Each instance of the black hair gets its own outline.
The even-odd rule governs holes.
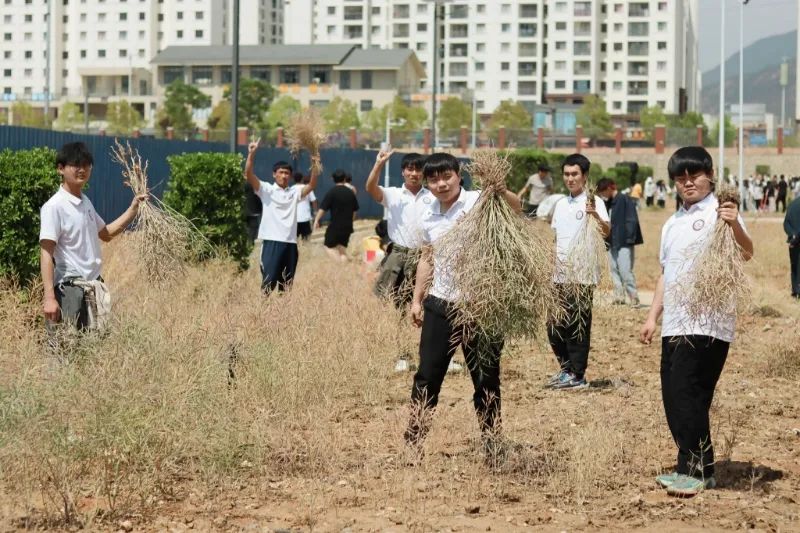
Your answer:
[[[551,170],[550,169],[547,163],[540,163],[538,166],[538,171],[543,172],[548,172]]]
[[[611,188],[616,189],[616,184],[614,180],[610,178],[601,178],[596,185],[596,191],[601,192]]]
[[[273,173],[277,172],[279,170],[283,170],[281,169],[287,170],[291,173],[293,172],[293,168],[290,163],[281,160],[281,161],[276,162],[273,166]]]
[[[56,169],[60,166],[73,165],[82,167],[89,165],[93,165],[93,157],[87,145],[82,142],[66,143],[61,147],[56,156]]]
[[[338,184],[346,181],[347,174],[344,170],[340,169],[336,169],[332,174],[333,181]]]
[[[561,168],[562,174],[565,167],[568,166],[573,166],[578,165],[583,175],[588,175],[591,163],[590,163],[589,159],[581,154],[576,153],[570,155],[566,157],[562,163]]]
[[[346,173],[345,176],[345,182],[347,183],[351,183],[352,181],[352,174],[350,173]]]
[[[427,157],[423,168],[423,176],[426,178],[439,174],[451,171],[457,174],[460,172],[460,163],[458,159],[452,155],[447,153],[436,153]]]
[[[667,169],[670,180],[674,180],[676,177],[694,173],[702,172],[709,176],[713,173],[713,159],[707,150],[700,146],[690,146],[680,148],[673,153],[668,162]]]
[[[425,164],[426,158],[424,155],[417,153],[408,153],[403,156],[401,163],[401,169],[404,170],[408,168],[417,169],[422,169]]]
[[[293,175],[293,181],[298,184],[303,182],[304,177],[302,173],[300,172],[294,172]]]

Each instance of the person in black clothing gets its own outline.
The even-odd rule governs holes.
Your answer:
[[[791,296],[800,300],[800,195],[790,203],[784,219],[784,230],[787,235],[787,240],[789,247],[790,265],[792,289]]]
[[[342,169],[338,169],[331,175],[336,185],[329,191],[323,199],[314,221],[314,228],[319,230],[321,217],[330,210],[331,220],[326,230],[324,242],[327,253],[336,260],[343,262],[347,260],[346,252],[350,237],[353,232],[353,221],[359,206],[356,196],[346,184],[347,174]]]
[[[606,240],[609,251],[610,268],[614,287],[614,296],[613,303],[618,304],[625,304],[627,299],[631,306],[638,307],[640,303],[634,273],[634,246],[644,243],[638,217],[635,200],[624,194],[618,193],[615,182],[607,177],[597,181],[596,194],[604,200],[611,219],[611,230]]]
[[[784,175],[781,174],[777,187],[776,211],[780,211],[786,214],[787,208],[787,203],[786,205],[788,190],[788,184],[786,180]]]

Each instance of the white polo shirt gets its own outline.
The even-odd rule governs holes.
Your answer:
[[[389,238],[394,243],[407,248],[418,248],[421,244],[421,240],[419,219],[423,211],[435,201],[433,194],[423,186],[415,195],[404,186],[400,187],[380,187],[383,194],[382,205],[388,209],[386,218]]]
[[[102,218],[98,215],[88,197],[83,194],[78,198],[66,191],[62,186],[40,209],[41,221],[39,240],[50,240],[56,242],[54,254],[55,267],[54,274],[54,281],[57,285],[66,278],[77,277],[87,281],[94,281],[100,276],[102,263],[100,240],[98,234],[106,225]]]
[[[596,285],[600,279],[600,274],[599,270],[586,279],[575,280],[569,273],[568,259],[574,239],[585,226],[586,222],[586,209],[587,195],[585,191],[575,197],[569,195],[559,200],[553,208],[551,226],[556,235],[556,267],[553,279],[555,283],[578,282],[584,284]],[[603,200],[595,195],[595,208],[600,219],[605,222],[610,222],[610,218]]]
[[[261,181],[261,186],[256,193],[262,201],[263,209],[258,235],[258,239],[282,242],[297,243],[297,235],[298,205],[302,198],[302,188],[292,187],[282,188],[275,184]]]
[[[736,317],[733,313],[724,319],[717,321],[702,319],[692,323],[686,318],[687,314],[675,297],[679,281],[684,281],[695,259],[700,255],[712,233],[717,220],[718,200],[712,192],[707,197],[687,208],[682,207],[667,220],[662,229],[660,249],[660,260],[664,277],[664,298],[662,324],[662,337],[693,335],[703,335],[713,337],[726,342],[732,342],[734,338]],[[743,219],[739,216],[739,223],[745,228]]]
[[[467,191],[462,188],[459,197],[446,213],[441,213],[441,207],[439,201],[434,198],[429,207],[423,210],[420,224],[422,244],[429,244],[433,246],[433,260],[434,266],[432,283],[429,294],[450,302],[456,301],[459,294],[453,280],[452,265],[452,258],[448,258],[437,249],[436,242],[454,226],[465,215],[473,208],[480,195],[480,191]]]
[[[311,206],[311,202],[316,201],[316,198],[312,190],[305,198],[300,199],[297,210],[297,223],[310,222],[312,219]],[[302,191],[305,186],[304,184],[296,184],[294,187],[300,190],[300,192],[302,198]]]

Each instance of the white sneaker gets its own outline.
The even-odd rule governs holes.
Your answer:
[[[409,370],[409,363],[407,359],[398,359],[395,365],[394,370],[394,371],[399,373],[401,372],[405,372]]]
[[[463,371],[463,366],[455,361],[451,360],[448,366],[447,373],[457,373]]]

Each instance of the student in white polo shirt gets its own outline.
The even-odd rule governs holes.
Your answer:
[[[559,200],[553,208],[551,226],[555,233],[557,262],[553,280],[561,294],[574,296],[575,292],[566,286],[578,284],[583,296],[576,301],[563,300],[565,318],[548,329],[549,342],[560,365],[560,371],[552,377],[547,386],[556,389],[580,389],[588,386],[585,376],[590,348],[592,315],[592,303],[594,288],[599,281],[600,272],[595,272],[585,279],[578,279],[568,263],[568,259],[573,242],[579,233],[586,230],[587,216],[595,217],[600,224],[603,234],[607,237],[610,231],[610,219],[603,200],[599,197],[588,198],[586,192],[590,161],[582,154],[573,154],[566,157],[562,164],[563,181],[570,195]]]
[[[435,199],[424,211],[420,223],[423,249],[417,270],[411,313],[414,324],[422,327],[419,352],[419,365],[412,388],[412,415],[404,438],[411,445],[420,445],[427,432],[428,410],[437,406],[439,393],[450,361],[457,347],[461,345],[474,387],[473,400],[487,452],[492,452],[500,421],[500,357],[503,345],[503,338],[488,339],[480,335],[465,337],[464,331],[453,326],[453,302],[459,295],[453,284],[451,259],[440,254],[436,242],[449,230],[458,231],[458,221],[473,208],[481,192],[462,189],[459,160],[450,154],[438,153],[428,157],[424,166],[423,174]],[[517,212],[521,211],[520,201],[516,195],[508,191],[502,191],[506,200]]]
[[[40,246],[41,250],[40,265],[44,289],[43,312],[47,322],[48,332],[53,333],[58,322],[83,330],[92,326],[89,293],[106,288],[97,286],[96,282],[101,281],[102,258],[100,241],[108,242],[123,231],[137,214],[140,203],[146,200],[147,195],[134,196],[129,208],[119,217],[109,224],[105,223],[95,210],[89,198],[81,192],[92,175],[93,157],[86,145],[81,142],[63,144],[56,157],[56,167],[63,180],[58,190],[41,208]],[[51,346],[55,342],[51,334]]]
[[[403,308],[411,301],[412,290],[401,290],[407,286],[412,287],[416,268],[416,255],[413,251],[421,245],[420,238],[419,218],[421,210],[420,206],[429,206],[435,198],[422,184],[422,169],[426,158],[418,153],[410,153],[403,156],[401,166],[404,183],[401,187],[383,187],[379,185],[379,177],[394,151],[380,151],[366,183],[366,189],[372,198],[386,208],[387,229],[390,242],[387,248],[387,254],[381,263],[378,277],[375,286],[375,293],[382,297],[391,298],[397,308]]]
[[[312,233],[312,229],[313,211],[317,209],[317,201],[314,192],[312,191],[299,202],[297,213],[297,229],[298,235],[303,241],[307,241]],[[294,187],[302,190],[309,183],[310,179],[299,172],[295,172],[292,177],[295,182]]]
[[[292,166],[283,160],[273,164],[273,177],[275,183],[261,181],[254,173],[255,155],[261,140],[257,140],[249,144],[244,176],[263,204],[263,210],[257,238],[262,239],[262,247],[260,264],[262,276],[262,291],[267,294],[276,289],[283,292],[290,286],[294,277],[298,261],[297,236],[297,220],[299,203],[312,193],[317,183],[317,175],[312,172],[309,182],[302,187],[291,187],[289,181],[292,176]]]
[[[668,163],[668,172],[683,202],[682,207],[663,225],[660,248],[661,275],[657,283],[653,303],[645,323],[640,332],[640,341],[649,345],[656,330],[657,319],[663,314],[661,371],[662,397],[669,429],[678,447],[677,467],[675,472],[658,476],[656,481],[673,495],[691,496],[714,486],[714,453],[710,433],[709,413],[715,388],[722,371],[735,330],[735,313],[721,321],[701,320],[694,323],[687,319],[687,313],[674,297],[676,285],[691,271],[695,260],[702,252],[719,218],[730,225],[744,258],[749,260],[753,254],[753,245],[735,203],[729,202],[719,205],[714,192],[714,170],[711,155],[703,147],[684,147],[674,153]]]

